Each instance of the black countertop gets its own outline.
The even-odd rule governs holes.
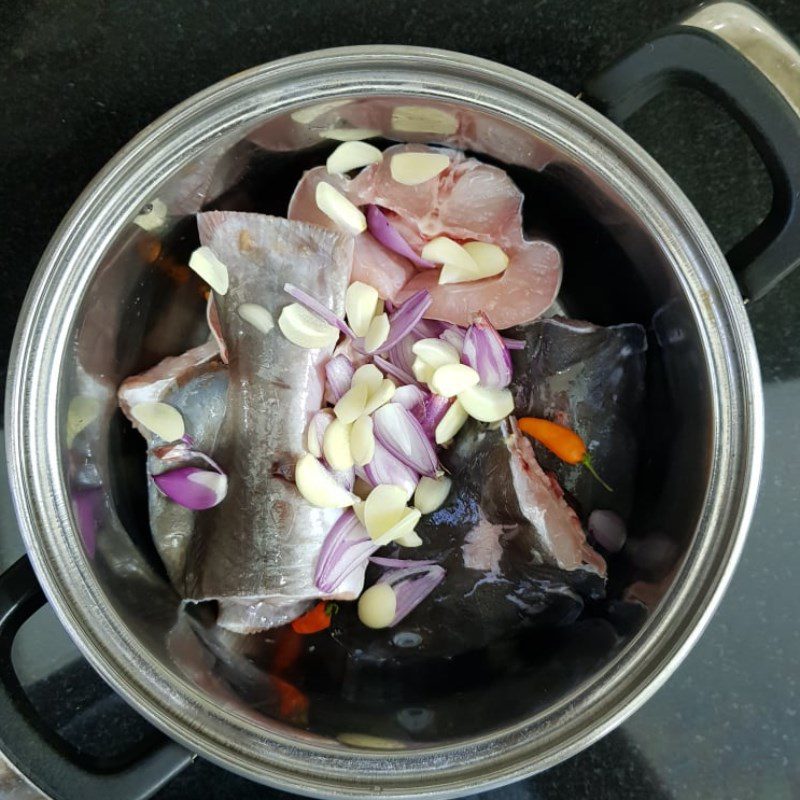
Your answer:
[[[688,8],[682,0],[528,0],[521,2],[426,0],[254,2],[250,0],[146,2],[6,0],[0,9],[0,152],[4,153],[0,198],[0,299],[0,380],[3,384],[15,317],[40,255],[63,214],[95,172],[137,131],[183,98],[240,69],[304,50],[360,43],[405,43],[459,50],[503,62],[577,94],[585,79],[642,37]],[[800,435],[800,271],[749,310],[762,362],[767,414],[766,462],[760,500],[742,561],[721,608],[698,645],[663,689],[617,731],[566,763],[519,785],[485,795],[494,799],[551,798],[800,798],[800,630],[797,626],[800,516],[796,477]],[[710,101],[685,90],[661,96],[632,120],[627,128],[676,178],[703,215],[724,248],[735,242],[769,208],[769,189],[764,169],[744,134]],[[159,793],[160,800],[187,797],[247,799],[286,797],[199,761]],[[800,4],[795,0],[764,0],[758,5],[796,40],[800,40]]]

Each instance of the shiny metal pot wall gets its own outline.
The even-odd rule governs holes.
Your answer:
[[[761,461],[763,421],[757,360],[742,301],[723,256],[696,211],[654,161],[604,117],[553,87],[501,66],[458,54],[399,47],[365,47],[305,54],[242,73],[191,99],[148,128],[117,156],[82,195],[57,232],[35,276],[18,331],[6,417],[13,492],[30,559],[62,622],[99,673],[160,729],[189,748],[246,776],[297,792],[325,797],[458,795],[513,780],[564,759],[611,729],[655,691],[699,636],[731,574],[752,511]],[[561,302],[569,313],[602,322],[640,320],[653,330],[649,383],[651,428],[662,451],[660,465],[643,464],[634,534],[641,557],[631,568],[649,590],[653,609],[642,629],[628,636],[589,626],[548,656],[519,654],[494,664],[476,654],[475,679],[446,687],[424,708],[400,709],[353,693],[346,676],[312,700],[320,710],[302,730],[256,710],[252,695],[266,678],[249,647],[217,633],[202,641],[176,623],[178,602],[148,541],[142,457],[114,405],[120,379],[200,340],[204,323],[201,287],[181,266],[195,243],[193,213],[210,199],[218,207],[284,212],[292,181],[331,149],[330,129],[370,128],[391,139],[447,142],[504,162],[526,193],[526,226],[563,242],[586,239],[567,268]],[[148,234],[133,222],[144,206],[167,216],[163,229]],[[391,749],[378,749],[363,733],[389,738]]]

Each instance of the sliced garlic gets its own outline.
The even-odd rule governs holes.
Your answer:
[[[485,242],[474,241],[463,244],[463,249],[472,257],[476,264],[481,278],[490,277],[501,273],[507,268],[509,261],[507,254],[498,246],[494,244]]]
[[[360,477],[356,477],[353,488],[353,493],[363,501],[365,501],[369,494],[372,490],[372,486]],[[356,515],[363,524],[363,519],[358,514],[359,507],[363,510],[363,502],[354,506],[354,511],[356,511]],[[351,433],[351,440],[352,438],[352,431]],[[351,444],[351,450],[352,448],[352,442]]]
[[[418,382],[428,384],[432,378],[435,369],[421,358],[417,357],[412,364],[412,372],[415,378]]]
[[[348,324],[357,336],[366,336],[371,322],[377,314],[382,313],[383,309],[377,310],[380,299],[377,290],[367,284],[356,280],[348,288],[345,295],[345,307]]]
[[[345,142],[363,140],[373,138],[380,135],[382,132],[376,129],[360,128],[328,128],[319,133],[320,138],[330,139],[337,141]]]
[[[390,331],[390,325],[387,313],[383,313],[373,318],[364,339],[364,346],[368,352],[374,352],[378,350],[388,338]]]
[[[389,627],[396,613],[397,599],[394,591],[388,583],[378,583],[364,591],[358,601],[358,616],[361,622],[366,626],[373,629],[379,629]]]
[[[364,523],[368,533],[373,540],[378,540],[393,528],[402,518],[406,510],[407,493],[402,487],[390,484],[380,484],[372,490],[365,503],[364,512]]]
[[[210,247],[203,246],[192,252],[189,262],[189,266],[217,293],[224,296],[227,292],[229,287],[228,268],[216,256]]]
[[[392,178],[399,183],[410,186],[419,185],[437,176],[449,166],[450,160],[446,154],[410,152],[393,155],[390,162],[390,170]]]
[[[149,232],[155,231],[161,228],[165,224],[168,212],[166,204],[161,200],[156,198],[145,206],[139,214],[133,219],[134,223],[142,229]]]
[[[372,735],[355,732],[344,732],[337,735],[337,739],[342,743],[355,748],[382,750],[391,750],[399,752],[407,748],[407,744],[405,742]]]
[[[395,131],[449,135],[456,133],[458,126],[458,121],[455,115],[440,109],[424,106],[415,106],[410,105],[395,107],[392,114],[392,127]]]
[[[372,461],[375,449],[375,441],[372,418],[366,415],[361,415],[352,425],[350,433],[350,449],[353,461],[357,466],[362,467]]]
[[[448,237],[440,236],[428,242],[421,251],[422,258],[437,264],[451,265],[458,268],[466,273],[478,274],[478,267],[471,255],[460,245]]]
[[[282,310],[278,320],[278,326],[286,338],[293,343],[303,348],[310,349],[333,347],[338,339],[339,333],[337,328],[329,324],[299,303],[294,303],[287,306]]]
[[[185,435],[185,427],[182,415],[176,408],[161,402],[143,402],[131,407],[131,416],[140,424],[167,442],[177,441]]]
[[[458,400],[470,416],[482,422],[497,422],[512,413],[514,406],[513,397],[511,391],[507,389],[499,389],[474,386],[459,393]]]
[[[419,510],[410,508],[405,508],[402,513],[399,520],[389,529],[382,535],[374,539],[375,543],[382,546],[401,539],[413,540],[411,536],[421,517]],[[408,494],[404,491],[404,496],[408,499]]]
[[[291,118],[295,121],[302,124],[308,124],[329,111],[334,109],[349,102],[348,100],[337,100],[316,104],[303,108],[291,113]]]
[[[272,315],[269,310],[259,304],[251,303],[243,303],[238,306],[237,312],[240,317],[258,330],[263,333],[269,333],[274,327],[274,320]]]
[[[436,369],[429,383],[431,388],[435,393],[445,397],[454,397],[469,388],[477,385],[481,378],[475,369],[463,364],[447,364]]]
[[[354,463],[350,445],[351,425],[335,418],[327,427],[324,434],[322,449],[325,459],[332,470],[341,471],[350,469]]]
[[[364,502],[354,502],[353,509],[355,515],[361,524],[365,527],[365,511],[366,503],[365,501],[372,489],[372,487],[367,484],[368,491],[367,489],[366,496],[363,498]]]
[[[411,531],[395,538],[393,542],[403,547],[417,547],[422,545],[423,541],[416,532],[415,530],[411,530]]]
[[[327,159],[326,167],[329,174],[343,174],[352,170],[380,162],[383,157],[382,152],[374,146],[362,141],[348,141],[341,144],[335,149]]]
[[[467,421],[469,416],[457,398],[449,408],[435,429],[435,442],[440,445],[444,445],[450,442]]]
[[[322,456],[322,443],[325,432],[334,418],[333,412],[329,409],[323,409],[314,413],[309,423],[306,440],[308,451],[313,455],[318,458]]]
[[[363,384],[367,387],[368,398],[372,395],[379,389],[381,384],[384,379],[383,373],[373,364],[364,364],[356,370],[351,381],[351,386]]]
[[[412,352],[427,364],[434,369],[449,364],[456,364],[460,362],[460,354],[454,346],[438,338],[427,338],[418,340],[412,347]]]
[[[71,399],[67,409],[66,430],[67,447],[71,447],[77,435],[89,426],[99,415],[101,408],[100,401],[96,398],[83,395],[77,395]]]
[[[334,412],[337,418],[346,423],[353,423],[360,416],[364,413],[368,395],[368,390],[366,384],[357,384],[349,389],[340,399],[334,407]]]
[[[451,264],[444,264],[439,272],[438,285],[456,284],[480,280],[483,276],[476,272]]]
[[[317,207],[338,226],[353,234],[358,234],[366,230],[367,224],[365,216],[355,205],[328,183],[322,182],[317,184],[315,196]]]
[[[417,486],[414,497],[414,505],[421,513],[426,514],[431,513],[443,505],[450,491],[453,482],[445,476],[433,479],[424,475],[420,480]]]
[[[389,378],[384,378],[376,391],[370,395],[364,409],[364,414],[370,415],[379,408],[389,402],[392,398],[396,390],[396,385]]]
[[[295,470],[295,482],[298,490],[303,497],[314,506],[326,508],[344,508],[354,505],[358,498],[339,484],[331,473],[312,454],[306,454],[298,460]]]

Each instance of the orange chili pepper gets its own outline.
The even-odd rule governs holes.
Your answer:
[[[569,464],[582,464],[610,493],[614,490],[602,480],[593,467],[587,447],[579,435],[570,429],[549,420],[531,417],[523,417],[518,420],[519,428],[552,452],[563,461]]]
[[[331,623],[331,617],[333,609],[328,609],[328,603],[321,601],[305,614],[294,620],[291,624],[292,629],[297,633],[302,634],[312,634],[328,628]]]

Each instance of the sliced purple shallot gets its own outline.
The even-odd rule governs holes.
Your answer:
[[[373,363],[383,372],[403,384],[417,384],[413,376],[391,362],[377,355],[373,356]]]
[[[485,314],[481,312],[476,315],[474,322],[465,333],[462,351],[462,362],[475,369],[479,376],[481,386],[499,389],[507,387],[512,380],[512,366],[510,353],[502,338],[489,321]]]
[[[396,597],[396,608],[394,616],[388,627],[393,627],[403,620],[410,613],[441,583],[445,576],[445,571],[443,567],[429,562],[418,562],[412,566],[405,566],[395,569],[388,569],[378,580],[376,585],[387,585],[391,587]]]
[[[327,387],[331,398],[334,404],[350,389],[352,379],[355,371],[352,363],[345,355],[339,354],[330,359],[326,364],[325,368]]]
[[[428,566],[437,563],[432,560],[423,560],[401,559],[373,556],[369,558],[370,563],[389,568],[401,568],[417,566]]]
[[[366,466],[355,468],[356,475],[373,487],[383,484],[389,484],[402,487],[411,498],[415,490],[419,479],[419,474],[389,452],[380,442],[376,441],[374,454],[372,459]]]
[[[440,395],[429,393],[424,393],[420,402],[410,409],[411,413],[420,424],[423,430],[430,439],[434,439],[436,428],[453,402],[453,398],[447,398]]]
[[[379,243],[391,251],[409,260],[418,267],[426,269],[435,268],[435,264],[419,256],[402,236],[394,227],[378,206],[370,204],[366,209],[366,219],[369,232]]]
[[[378,352],[385,352],[391,349],[410,333],[421,320],[426,310],[431,306],[432,298],[428,290],[422,290],[412,295],[400,306],[393,312],[390,318],[390,331],[388,337],[380,347]]]
[[[330,325],[338,329],[350,338],[354,337],[353,332],[347,324],[322,303],[306,292],[290,283],[286,283],[283,290],[299,303],[318,316]]]
[[[158,489],[172,501],[192,510],[204,510],[218,505],[227,494],[227,477],[217,462],[209,456],[193,448],[194,442],[191,436],[186,434],[176,443],[155,448],[153,453],[164,462],[185,461],[195,458],[202,460],[212,467],[212,471],[193,466],[186,466],[151,476]]]
[[[412,383],[398,387],[395,392],[392,398],[393,402],[397,402],[405,408],[413,413],[415,407],[423,403],[428,395],[421,387]]]
[[[352,510],[346,510],[331,528],[322,546],[317,563],[315,575],[315,585],[318,590],[326,594],[333,594],[352,572],[365,564],[367,560],[378,548]]]
[[[386,357],[389,362],[401,370],[406,374],[412,374],[412,366],[415,359],[415,355],[412,350],[414,345],[419,339],[426,338],[419,334],[416,327],[412,331],[392,348],[388,352]]]
[[[196,511],[209,509],[219,504],[227,494],[227,477],[220,472],[201,469],[197,467],[187,466],[152,476],[154,482],[160,491],[170,499],[180,505]]]
[[[414,415],[398,403],[390,402],[377,410],[373,415],[375,437],[392,455],[419,473],[430,476],[436,476],[439,466],[436,450],[428,435]]]

